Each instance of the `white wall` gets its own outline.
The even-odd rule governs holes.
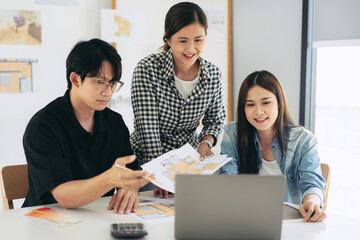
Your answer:
[[[73,45],[80,40],[86,40],[91,38],[100,37],[100,8],[111,8],[111,1],[87,0],[78,0],[78,4],[74,6],[39,5],[27,0],[0,0],[1,9],[32,10],[41,11],[42,39],[42,43],[40,46],[20,45],[0,45],[0,58],[38,58],[38,63],[34,63],[33,82],[33,88],[34,92],[30,94],[0,94],[0,166],[15,164],[26,163],[22,143],[22,137],[26,126],[32,115],[43,107],[52,100],[64,93],[67,85],[66,78],[65,60]],[[0,199],[1,207],[2,203]]]
[[[236,120],[236,113],[238,94],[240,86],[245,77],[254,71],[259,70],[267,70],[273,73],[280,81],[287,95],[290,109],[293,118],[297,123],[299,119],[300,95],[300,72],[301,48],[302,0],[296,0],[291,1],[285,0],[273,0],[269,1],[257,0],[234,0],[233,3],[233,103],[233,119]]]
[[[360,39],[360,0],[315,0],[315,22],[314,41],[322,41],[352,39]]]

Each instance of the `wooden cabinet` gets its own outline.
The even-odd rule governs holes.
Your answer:
[[[29,24],[29,26],[28,33],[40,42],[41,42],[41,25],[34,23],[33,23]]]

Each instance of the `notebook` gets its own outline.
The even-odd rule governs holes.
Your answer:
[[[284,203],[283,214],[283,222],[298,222],[303,221],[303,217],[301,215],[299,211],[299,205],[288,203]]]
[[[283,204],[285,192],[285,176],[235,175],[176,175],[175,186],[176,191],[175,198],[175,238],[181,239],[280,239],[283,213]]]

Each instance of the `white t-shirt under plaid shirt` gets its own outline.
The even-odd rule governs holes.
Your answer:
[[[131,98],[134,115],[134,131],[131,135],[130,139],[132,148],[138,159],[140,164],[147,162],[169,151],[189,143],[197,150],[199,142],[205,135],[212,135],[216,140],[223,128],[225,117],[225,112],[221,73],[218,67],[199,57],[201,71],[198,85],[194,88],[189,97],[185,101],[176,87],[174,77],[174,70],[172,53],[171,48],[169,51],[150,55],[139,62],[134,71],[132,79],[131,92]],[[202,117],[203,128],[198,137],[196,131]]]

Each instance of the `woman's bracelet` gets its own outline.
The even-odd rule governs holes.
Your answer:
[[[199,145],[203,143],[207,143],[210,150],[213,146],[213,144],[208,140],[202,140]]]

